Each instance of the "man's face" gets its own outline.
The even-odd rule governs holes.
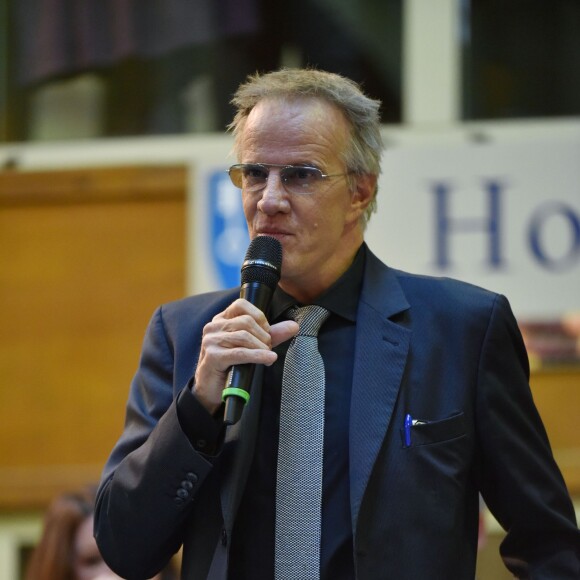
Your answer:
[[[269,235],[277,238],[283,246],[283,258],[281,287],[300,301],[307,302],[329,287],[349,266],[362,240],[362,227],[359,222],[362,212],[368,203],[366,189],[362,187],[351,189],[346,175],[322,180],[313,194],[294,194],[287,191],[280,179],[278,168],[272,168],[265,188],[259,192],[242,191],[243,205],[251,239],[259,235]],[[307,165],[319,168],[325,175],[342,174],[348,172],[340,156],[348,144],[349,126],[342,113],[335,107],[319,99],[307,98],[291,100],[268,99],[259,103],[250,113],[240,140],[240,162],[288,165]]]

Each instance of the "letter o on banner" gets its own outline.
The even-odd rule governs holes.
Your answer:
[[[529,240],[532,253],[541,266],[552,271],[565,271],[570,269],[580,260],[580,216],[568,205],[558,202],[550,202],[539,206],[532,215],[529,227]],[[554,252],[547,253],[545,241],[542,236],[548,221],[558,219],[567,226],[570,234],[569,247],[565,252],[558,256],[553,256]]]

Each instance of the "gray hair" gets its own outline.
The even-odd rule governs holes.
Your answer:
[[[314,69],[297,69],[285,68],[274,72],[252,75],[238,88],[231,101],[237,111],[232,122],[227,128],[234,134],[234,150],[239,157],[241,139],[247,118],[254,106],[263,99],[273,97],[289,98],[296,97],[310,97],[323,99],[338,107],[344,114],[351,127],[351,138],[348,147],[343,153],[343,159],[349,172],[361,175],[379,175],[383,144],[380,132],[380,101],[369,98],[354,81],[337,74]],[[377,186],[374,192],[372,201],[366,209],[363,220],[365,226],[376,207]]]

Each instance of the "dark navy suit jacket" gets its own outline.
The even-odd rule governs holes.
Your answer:
[[[531,396],[526,351],[506,298],[459,281],[416,276],[389,268],[368,252],[358,313],[350,425],[350,469],[351,511],[356,573],[359,580],[474,580],[480,493],[508,535],[500,548],[505,562],[517,577],[550,580],[580,578],[580,538],[572,505]],[[240,422],[227,431],[221,452],[213,458],[195,450],[179,424],[175,400],[194,375],[203,326],[240,294],[237,289],[192,297],[158,308],[148,327],[139,368],[130,389],[125,430],[105,466],[97,501],[95,531],[99,547],[112,568],[128,579],[141,580],[156,573],[179,547],[183,544],[183,579],[227,579],[229,539],[254,450],[261,389],[261,367],[255,374],[251,398]],[[406,413],[421,422],[411,428],[411,443],[407,447],[403,430]]]

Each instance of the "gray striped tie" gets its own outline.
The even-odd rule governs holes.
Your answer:
[[[320,577],[321,505],[322,491],[324,425],[325,373],[322,358],[318,350],[317,332],[331,313],[319,306],[312,305],[289,310],[288,316],[298,322],[300,329],[298,334],[292,341],[286,355],[283,374],[280,416],[280,430],[278,456],[276,500],[275,563],[275,580],[314,580]]]

